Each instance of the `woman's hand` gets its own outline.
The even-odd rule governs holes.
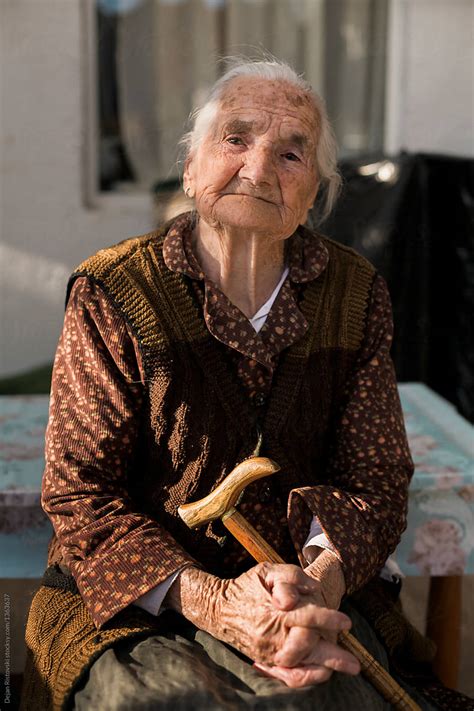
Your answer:
[[[288,686],[297,687],[322,682],[336,669],[353,675],[359,672],[359,664],[353,656],[325,638],[351,627],[350,619],[342,613],[323,607],[319,581],[311,580],[298,566],[261,563],[235,579],[222,580],[195,568],[185,568],[168,593],[165,603],[180,612],[197,626],[241,651],[256,663],[257,668],[284,681]]]
[[[287,664],[287,666],[254,664],[258,669],[265,674],[281,680],[291,687],[295,687],[327,681],[335,670],[348,671],[336,667],[340,649],[337,645],[337,631],[327,630],[321,630],[321,638],[315,644],[308,657],[301,659],[297,665]],[[322,607],[337,610],[346,589],[342,567],[337,557],[331,552],[321,548],[319,555],[304,569],[304,573],[312,579],[314,584],[312,595],[313,602]],[[299,648],[299,632],[296,627],[290,633],[296,653]],[[274,597],[274,604],[279,607],[279,600]]]

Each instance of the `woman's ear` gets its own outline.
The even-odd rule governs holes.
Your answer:
[[[319,181],[316,184],[315,188],[312,193],[311,192],[310,198],[308,201],[308,205],[304,215],[304,219],[302,220],[300,224],[304,224],[307,222],[308,218],[308,214],[312,209],[314,206],[319,189],[320,184]]]
[[[317,195],[319,191],[320,183],[319,179],[316,184],[315,188],[312,194],[312,197],[310,203],[309,209],[312,209],[316,200]]]
[[[193,184],[192,169],[192,160],[189,156],[185,162],[184,166],[183,179],[183,189],[187,197],[192,198],[194,197],[195,192]]]

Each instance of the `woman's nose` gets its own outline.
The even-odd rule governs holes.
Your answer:
[[[273,158],[273,153],[270,148],[266,147],[254,147],[246,151],[243,164],[239,172],[241,178],[248,180],[255,185],[265,184],[272,185],[275,179],[275,170]]]

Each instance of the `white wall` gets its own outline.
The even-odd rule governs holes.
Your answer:
[[[402,149],[412,152],[430,152],[464,156],[474,156],[474,4],[472,0],[392,0],[389,24],[389,41],[386,124],[386,148],[389,153],[395,154]]]
[[[0,217],[0,318],[1,324],[0,357],[0,375],[15,373],[49,361],[53,357],[62,321],[65,287],[68,275],[74,266],[99,248],[131,235],[147,231],[151,226],[151,204],[147,197],[131,196],[127,203],[110,200],[91,210],[83,205],[83,161],[85,137],[85,119],[83,81],[85,70],[82,45],[80,5],[88,0],[0,0],[0,168],[1,190]]]

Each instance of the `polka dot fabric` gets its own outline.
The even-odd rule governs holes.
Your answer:
[[[88,277],[78,277],[72,287],[54,367],[43,486],[43,505],[52,521],[63,556],[97,625],[101,624],[177,570],[196,561],[150,513],[136,507],[133,492],[140,474],[143,447],[153,445],[142,436],[149,428],[146,379],[138,342],[109,296]],[[284,549],[290,534],[298,553],[307,535],[312,515],[317,515],[343,566],[349,592],[358,588],[382,567],[387,556],[395,547],[405,524],[408,479],[412,470],[389,349],[392,337],[390,303],[384,281],[376,276],[367,313],[364,339],[351,375],[344,384],[343,404],[334,427],[333,445],[327,471],[315,476],[314,486],[297,487],[289,499],[287,520],[285,501],[278,510],[250,489],[242,506],[263,533],[274,530],[274,541]],[[168,269],[185,274],[200,302],[207,329],[228,353],[229,373],[237,378],[248,398],[271,391],[283,352],[302,339],[309,326],[299,306],[306,283],[317,279],[327,269],[328,253],[323,241],[304,229],[289,239],[287,255],[289,274],[258,337],[243,314],[202,274],[192,253],[190,217],[179,218],[164,240],[163,255]],[[236,549],[225,554],[241,558],[245,555]]]
[[[308,323],[298,307],[302,291],[300,285],[317,278],[327,265],[328,253],[323,243],[313,234],[301,227],[288,241],[286,252],[289,274],[276,299],[261,331],[257,334],[247,318],[203,272],[192,250],[192,235],[195,219],[187,214],[177,219],[165,239],[163,249],[165,263],[172,270],[189,276],[200,293],[205,322],[211,334],[232,351],[230,355],[237,370],[237,375],[252,398],[259,392],[268,393],[271,387],[272,377],[278,363],[278,357],[281,352],[302,338],[308,329]]]
[[[123,321],[100,289],[82,277],[75,283],[69,301],[54,364],[49,420],[46,435],[46,466],[43,479],[42,505],[50,517],[66,563],[76,578],[79,589],[95,620],[100,624],[166,578],[174,571],[194,561],[159,524],[134,506],[128,488],[133,477],[143,413],[143,375],[141,371],[139,351]]]
[[[390,351],[392,341],[391,306],[384,281],[379,276],[374,284],[365,340],[359,354],[357,367],[345,386],[344,395],[345,404],[336,427],[334,442],[326,477],[334,486],[295,489],[292,493],[289,508],[294,519],[291,528],[298,549],[305,542],[304,533],[311,519],[311,513],[317,515],[323,528],[343,563],[349,592],[360,588],[370,578],[370,571],[381,569],[386,559],[393,551],[406,524],[407,490],[413,470]]]

